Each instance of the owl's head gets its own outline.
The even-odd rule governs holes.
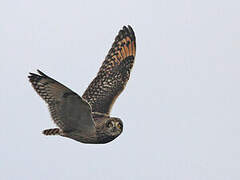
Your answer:
[[[121,133],[123,130],[123,121],[122,123],[121,119],[113,117],[112,117],[110,118],[109,118],[106,120],[104,126],[105,126],[104,130],[105,128],[105,133],[110,136],[116,137],[121,134]]]

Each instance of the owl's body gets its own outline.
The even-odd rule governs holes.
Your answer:
[[[130,72],[132,68],[134,61],[136,49],[136,41],[134,33],[130,26],[126,27],[124,26],[122,30],[120,30],[97,75],[84,93],[82,97],[77,94],[65,86],[38,70],[39,76],[38,74],[30,73],[29,79],[37,93],[43,98],[48,105],[51,116],[55,123],[60,128],[47,129],[43,131],[43,134],[48,135],[59,135],[70,138],[83,143],[100,144],[109,142],[113,140],[121,134],[123,129],[123,122],[118,118],[110,117],[110,111],[116,99],[123,90],[130,76]]]
[[[106,129],[106,118],[96,118],[92,119],[94,120],[96,127],[95,131],[94,131],[91,133],[86,134],[85,132],[81,133],[81,131],[76,130],[68,132],[59,132],[58,136],[59,135],[70,138],[83,143],[96,144],[102,144],[110,142],[120,135],[122,131],[122,128],[112,133]],[[121,122],[121,120],[117,118],[110,118],[110,120],[112,120],[116,122]],[[49,129],[50,131],[53,129]],[[44,135],[48,135],[50,134],[46,134]],[[50,135],[52,135],[51,133]],[[54,135],[56,135],[55,133]]]

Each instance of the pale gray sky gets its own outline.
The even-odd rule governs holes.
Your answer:
[[[219,0],[203,0],[199,1],[189,0],[131,1],[123,0],[119,1],[45,0],[38,1],[18,0],[0,1],[0,74],[1,78],[0,97],[1,120],[0,133],[1,146],[0,151],[0,179],[9,180],[21,179],[28,180],[56,179],[61,180],[69,179],[106,180],[134,179],[195,180],[240,180],[240,94],[240,22],[240,2],[232,0],[227,1]],[[131,24],[135,31],[137,39],[137,52],[136,61],[127,87],[116,103],[113,108],[112,115],[119,117],[124,121],[124,133],[113,142],[103,145],[86,145],[63,137],[45,137],[40,132],[45,128],[50,128],[55,126],[51,119],[46,105],[34,91],[27,79],[28,72],[34,72],[39,69],[81,94],[95,76],[117,33],[122,26]]]

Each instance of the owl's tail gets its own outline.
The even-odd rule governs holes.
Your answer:
[[[49,129],[43,130],[42,134],[43,133],[45,135],[60,135],[61,131],[59,128],[52,128],[54,129]]]

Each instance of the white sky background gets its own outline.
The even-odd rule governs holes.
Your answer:
[[[0,75],[1,79],[0,92],[1,125],[0,130],[0,179],[8,180],[19,179],[29,180],[56,179],[60,180],[71,179],[86,179],[90,180],[101,179],[134,179],[195,180],[240,180],[240,94],[240,22],[239,1],[207,0],[196,1],[190,0],[130,1],[125,0],[117,1],[89,1],[73,0],[67,1],[51,0],[32,1],[24,0],[0,1]],[[95,76],[115,37],[122,26],[131,24],[135,31],[137,39],[137,52],[136,61],[128,85],[113,107],[112,115],[119,117],[124,121],[124,131],[122,135],[111,143],[103,145],[87,145],[60,136],[48,137],[42,135],[41,131],[46,128],[56,127],[51,120],[46,105],[34,91],[27,79],[28,72],[34,72],[39,69],[81,94]]]

